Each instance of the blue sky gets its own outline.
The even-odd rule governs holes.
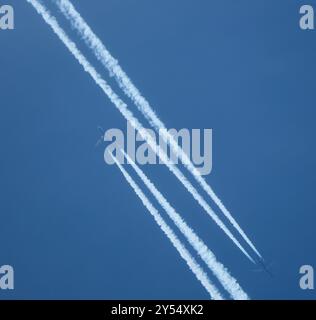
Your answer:
[[[315,31],[302,31],[299,27],[299,8],[305,1],[222,1],[169,1],[127,0],[89,1],[77,0],[76,7],[153,106],[168,128],[213,128],[213,169],[207,180],[271,265],[275,278],[254,271],[255,267],[249,263],[207,216],[177,180],[162,166],[148,166],[143,169],[237,279],[251,297],[257,299],[314,299],[316,291],[304,291],[299,288],[299,267],[307,263],[316,267],[315,214],[315,111]],[[78,64],[41,18],[27,2],[7,0],[15,9],[15,30],[0,32],[1,93],[0,142],[1,146],[0,169],[0,264],[11,264],[15,270],[15,291],[0,291],[0,298],[87,299],[207,299],[207,294],[183,262],[115,167],[106,165],[103,160],[104,145],[95,150],[94,145],[99,136],[97,125],[106,128],[125,128],[126,124],[115,108]],[[45,2],[78,45],[119,94],[118,87],[93,57],[49,0]]]

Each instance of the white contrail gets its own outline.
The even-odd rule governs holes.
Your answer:
[[[60,26],[56,20],[42,4],[36,0],[25,0],[31,3],[38,13],[42,16],[44,20],[52,29],[88,74],[92,77],[95,82],[103,91],[133,128],[138,131],[141,136],[169,169],[182,183],[204,209],[212,218],[215,222],[235,244],[245,255],[248,259],[254,263],[254,261],[240,243],[219,218],[193,186],[176,166],[168,161],[168,158],[164,150],[157,145],[156,142],[148,132],[144,128],[137,118],[134,117],[132,112],[128,109],[126,104],[121,100],[107,83],[89,62],[77,47],[75,43],[71,40]]]
[[[200,173],[195,167],[188,156],[179,146],[172,135],[169,133],[164,124],[159,118],[152,108],[149,103],[135,86],[127,75],[122,69],[117,60],[113,58],[113,57],[99,38],[97,37],[89,26],[77,11],[69,0],[54,0],[61,11],[69,20],[74,28],[77,30],[79,34],[101,63],[107,68],[111,75],[113,75],[119,86],[124,92],[134,103],[154,128],[159,131],[163,139],[167,143],[169,143],[175,155],[181,158],[183,163],[190,172],[205,191],[213,200],[233,226],[240,234],[243,238],[259,257],[262,258],[262,256],[231,214],[213,190],[207,183]]]
[[[179,229],[209,268],[218,279],[223,286],[229,293],[233,299],[241,300],[245,300],[249,299],[248,295],[243,290],[235,279],[231,276],[226,268],[218,261],[213,253],[197,235],[192,228],[189,227],[179,214],[175,210],[161,193],[133,160],[127,155],[123,149],[121,151],[132,166],[137,174],[154,196],[159,203],[171,219]]]
[[[201,283],[210,295],[212,299],[219,300],[223,300],[222,296],[216,287],[212,284],[207,275],[179,239],[174,232],[170,227],[164,220],[157,210],[152,204],[136,183],[132,178],[126,171],[112,154],[110,154],[123,175],[128,183],[153,217],[158,225],[168,238],[176,249],[180,255],[186,262],[190,269],[196,277]]]

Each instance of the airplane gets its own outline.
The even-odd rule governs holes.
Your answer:
[[[266,272],[272,279],[274,276],[274,274],[269,270],[269,266],[271,266],[271,264],[267,265],[264,261],[263,259],[259,259],[257,262],[257,263],[260,267],[260,269],[258,270],[253,270],[256,271],[262,271]]]
[[[104,140],[104,132],[105,132],[101,126],[98,126],[97,128],[98,130],[101,134],[100,138],[98,140],[95,145],[95,147],[98,147]]]

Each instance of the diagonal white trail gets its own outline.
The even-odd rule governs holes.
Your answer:
[[[31,4],[42,17],[44,20],[52,29],[58,37],[64,44],[79,63],[108,97],[110,100],[134,129],[138,131],[141,136],[158,156],[161,160],[168,168],[181,182],[185,187],[193,196],[215,222],[244,254],[248,259],[254,263],[254,261],[240,243],[214,212],[207,203],[177,167],[173,164],[169,163],[167,155],[162,148],[157,145],[155,141],[138,120],[128,108],[126,104],[121,100],[107,83],[85,57],[77,47],[75,43],[73,42],[59,25],[55,18],[50,13],[38,0],[26,0]]]
[[[188,156],[179,146],[172,135],[168,131],[163,123],[152,108],[149,103],[136,87],[128,76],[122,69],[117,60],[113,58],[113,57],[99,38],[95,34],[78,12],[69,0],[54,0],[61,11],[70,22],[74,29],[76,29],[79,34],[101,63],[107,68],[111,75],[113,75],[119,86],[123,91],[134,103],[154,128],[159,131],[163,139],[167,143],[169,143],[175,155],[182,159],[183,163],[204,190],[216,204],[232,225],[239,233],[247,243],[260,258],[262,257],[258,250],[222,202],[195,167]]]
[[[196,234],[192,228],[187,225],[187,224],[180,215],[170,204],[167,200],[138,166],[122,149],[121,151],[130,163],[137,174],[159,203],[195,250],[213,273],[218,279],[222,285],[229,293],[232,298],[238,300],[245,300],[249,299],[248,295],[242,289],[237,281],[232,277],[227,269],[219,262],[217,260],[214,254]]]
[[[154,218],[156,222],[160,228],[165,234],[176,249],[180,255],[185,261],[193,273],[210,295],[212,299],[217,300],[223,300],[222,296],[216,287],[212,284],[207,275],[185,247],[170,227],[164,220],[159,213],[139,187],[129,174],[126,171],[112,154],[110,154],[121,172],[128,183],[140,199],[143,204]]]

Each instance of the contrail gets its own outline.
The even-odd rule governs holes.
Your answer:
[[[217,260],[214,254],[187,224],[155,186],[134,161],[128,156],[122,148],[121,151],[132,166],[137,174],[154,196],[159,203],[195,250],[213,273],[216,276],[223,286],[229,293],[233,299],[241,300],[245,300],[249,299],[248,295],[243,290],[235,279],[231,276],[226,268],[219,262]]]
[[[223,300],[222,296],[218,290],[211,282],[206,274],[201,267],[192,256],[169,226],[164,220],[157,210],[152,204],[129,174],[126,171],[112,154],[110,154],[126,180],[131,187],[147,209],[154,218],[156,222],[161,229],[169,239],[180,255],[186,262],[190,269],[196,277],[201,283],[210,295],[212,299],[219,300]]]
[[[134,103],[144,116],[150,123],[161,135],[163,139],[166,143],[169,143],[175,155],[181,158],[184,165],[191,173],[200,185],[216,204],[229,221],[247,243],[260,258],[262,257],[258,250],[222,202],[195,167],[188,156],[179,146],[172,135],[168,131],[163,123],[152,108],[149,103],[136,87],[128,76],[122,69],[117,60],[113,57],[99,38],[95,34],[78,12],[69,0],[54,0],[61,11],[70,22],[74,29],[76,29],[79,34],[88,46],[93,52],[98,60],[107,68],[111,75],[113,75],[119,86],[123,91]]]
[[[251,262],[256,263],[250,256],[240,243],[219,218],[198,192],[175,165],[169,162],[166,154],[163,149],[158,146],[155,141],[138,120],[128,108],[126,104],[121,100],[107,83],[85,57],[77,47],[75,43],[71,40],[60,26],[56,20],[44,6],[37,0],[26,0],[31,4],[42,17],[68,49],[88,74],[92,77],[95,82],[102,90],[106,94],[110,100],[134,129],[138,131],[142,138],[147,141],[148,144],[161,160],[168,168],[181,182],[197,201],[211,217],[215,222],[245,255]]]

